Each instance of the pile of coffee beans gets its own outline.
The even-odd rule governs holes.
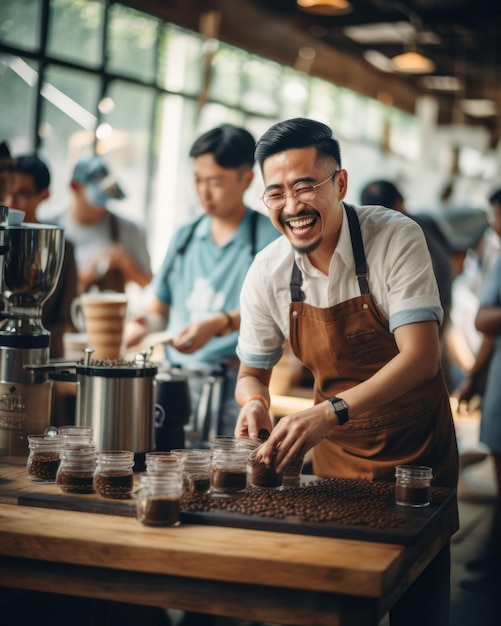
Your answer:
[[[93,367],[121,368],[130,368],[137,367],[138,363],[134,361],[121,359],[108,359],[104,360],[94,359],[90,359],[88,364],[84,360],[80,360],[78,364]]]
[[[335,478],[329,478],[280,490],[261,489],[257,487],[248,488],[243,494],[225,499],[216,499],[207,494],[200,495],[184,494],[181,501],[181,510],[196,512],[208,512],[220,510],[242,514],[278,519],[291,518],[310,523],[318,523],[333,522],[344,525],[356,525],[380,529],[396,528],[405,524],[405,519],[389,507],[394,501],[394,483],[359,481]]]

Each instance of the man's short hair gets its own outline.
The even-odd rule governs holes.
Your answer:
[[[254,165],[254,159],[255,139],[248,131],[243,128],[234,126],[229,124],[224,124],[203,134],[195,140],[190,151],[190,157],[194,158],[206,154],[212,154],[216,162],[220,167],[230,169],[235,169],[246,165],[252,169]]]
[[[363,189],[361,195],[361,205],[377,205],[392,209],[396,209],[396,202],[403,202],[403,196],[392,182],[385,180],[376,180],[367,184]]]
[[[264,161],[269,157],[280,152],[291,149],[312,147],[316,149],[319,158],[328,157],[334,159],[340,168],[342,168],[339,142],[333,135],[331,128],[324,123],[306,118],[293,118],[274,125],[263,134],[257,144],[255,155],[262,172]]]
[[[25,174],[32,176],[35,188],[38,192],[49,188],[51,179],[49,170],[45,163],[36,155],[22,155],[17,158],[12,171]]]

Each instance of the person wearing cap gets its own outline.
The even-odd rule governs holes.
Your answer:
[[[53,222],[64,228],[67,239],[73,243],[79,279],[78,292],[83,293],[91,289],[108,290],[123,292],[127,283],[133,282],[144,288],[150,281],[152,276],[145,234],[142,229],[131,221],[114,213],[107,208],[109,201],[122,199],[126,196],[111,174],[107,164],[100,156],[95,155],[89,158],[78,161],[74,168],[70,184],[73,195],[73,199],[67,211],[52,218]]]
[[[8,145],[6,141],[2,141],[0,144],[0,205],[5,206],[10,206],[11,197],[12,173],[12,164],[13,162]]]
[[[71,302],[76,297],[77,273],[73,245],[66,239],[61,273],[55,289],[45,303],[42,309],[42,320],[44,327],[51,332],[50,351],[50,357],[55,359],[64,357],[63,334],[72,330],[71,315]],[[14,159],[12,174],[12,198],[10,207],[25,212],[24,223],[39,223],[37,212],[39,205],[50,197],[50,173],[46,164],[37,155],[22,155]]]

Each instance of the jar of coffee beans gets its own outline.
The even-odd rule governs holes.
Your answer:
[[[93,493],[94,489],[93,485],[96,466],[96,448],[94,444],[84,442],[80,443],[72,443],[64,443],[61,452],[61,462],[56,477],[56,483],[63,492],[74,494],[86,494]]]
[[[143,524],[149,526],[178,526],[180,522],[180,503],[183,492],[183,479],[182,474],[175,472],[154,472],[150,471],[140,475],[139,488],[136,494],[136,505],[137,519]]]
[[[27,462],[27,470],[28,478],[35,482],[50,483],[54,483],[56,479],[56,475],[60,464],[61,450],[61,438],[57,435],[27,435],[29,451]]]
[[[94,490],[101,496],[105,498],[116,499],[130,499],[133,486],[133,477],[134,453],[130,451],[116,450],[111,451],[103,451],[97,453],[96,462],[96,468],[94,476]]]
[[[247,484],[247,464],[248,450],[231,449],[221,449],[213,450],[211,465],[211,475],[210,480],[211,486],[211,490],[217,493],[228,494],[233,494],[245,491]]]
[[[272,489],[279,489],[282,485],[283,479],[283,475],[277,472],[273,465],[269,466],[262,461],[259,453],[261,448],[258,448],[249,455],[249,463],[251,467],[251,486]]]
[[[395,503],[402,506],[417,507],[427,507],[430,503],[430,497],[432,473],[432,468],[424,466],[404,465],[397,465],[395,471],[396,480],[395,489]]]

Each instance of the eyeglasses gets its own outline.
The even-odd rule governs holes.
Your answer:
[[[315,185],[303,182],[298,182],[293,186],[291,194],[297,201],[304,203],[312,202],[315,196],[316,189],[330,180],[341,170],[338,169],[333,172],[323,181]],[[280,210],[285,206],[288,192],[281,192],[277,190],[271,190],[264,193],[261,199],[267,208],[274,211]]]

